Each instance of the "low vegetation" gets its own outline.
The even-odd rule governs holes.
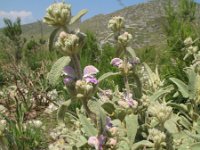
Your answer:
[[[100,43],[92,32],[83,33],[79,30],[72,28],[88,10],[84,9],[74,16],[71,15],[71,5],[64,2],[58,2],[49,6],[43,21],[53,29],[48,41],[43,37],[36,39],[32,37],[25,39],[21,31],[20,18],[13,22],[8,19],[4,20],[6,25],[1,36],[0,49],[0,144],[0,150],[79,150],[142,150],[146,149],[151,150],[198,150],[200,146],[200,60],[198,29],[199,25],[195,21],[197,4],[192,0],[179,0],[177,12],[170,0],[165,6],[166,19],[163,25],[167,39],[166,47],[159,51],[152,47],[143,47],[139,53],[130,46],[134,38],[130,32],[131,26],[126,24],[126,18],[119,16],[112,17],[107,24],[111,34]]]

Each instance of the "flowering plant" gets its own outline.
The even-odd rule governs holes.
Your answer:
[[[112,30],[116,47],[116,57],[112,59],[110,64],[117,68],[119,72],[109,72],[97,78],[97,73],[101,74],[102,71],[91,65],[85,66],[82,72],[80,61],[80,52],[84,44],[85,38],[87,38],[85,34],[79,31],[69,31],[67,27],[70,23],[75,21],[71,18],[70,5],[57,3],[49,7],[45,21],[47,24],[57,26],[59,30],[63,30],[59,35],[56,45],[60,50],[64,51],[65,55],[55,62],[48,76],[49,83],[53,85],[59,84],[59,78],[62,77],[67,91],[71,98],[59,106],[57,117],[60,124],[56,130],[51,134],[57,141],[49,146],[49,149],[94,149],[98,150],[111,149],[125,150],[146,149],[178,149],[186,146],[192,149],[199,146],[199,119],[199,112],[198,108],[200,103],[199,96],[199,55],[197,46],[193,46],[194,43],[190,37],[184,41],[187,52],[185,59],[192,54],[195,60],[191,66],[185,70],[188,75],[189,81],[187,85],[178,79],[174,78],[169,79],[172,84],[168,85],[160,77],[157,68],[154,73],[146,63],[141,64],[140,60],[136,55],[135,51],[130,46],[133,36],[126,31],[125,19],[122,17],[114,17],[108,22],[108,27]],[[119,75],[123,81],[123,87],[115,86],[114,90],[101,88],[99,83],[108,77]],[[174,97],[181,96],[187,99],[187,104],[177,104],[167,98],[175,91]],[[67,110],[74,101],[81,102],[81,108],[76,108],[76,112],[71,112]],[[73,124],[72,130],[68,129],[65,125],[66,112],[71,120],[67,122]],[[139,67],[143,68],[143,74],[139,76]],[[75,18],[79,18],[86,13],[84,11]],[[50,40],[50,45],[52,45],[52,40]],[[188,141],[184,140],[189,137]],[[178,109],[179,113],[175,113]]]

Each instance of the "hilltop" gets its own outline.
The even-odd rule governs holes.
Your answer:
[[[147,46],[161,46],[166,43],[166,38],[165,40],[164,32],[162,27],[165,19],[164,6],[166,2],[167,1],[161,0],[153,0],[145,3],[143,3],[131,6],[125,8],[109,14],[100,14],[82,22],[80,22],[73,26],[73,28],[77,28],[80,27],[81,31],[85,32],[88,30],[96,34],[98,40],[103,40],[103,39],[112,32],[107,28],[107,24],[109,20],[113,16],[123,16],[126,20],[126,24],[130,25],[132,28],[128,31],[132,33],[134,39],[132,44],[135,49]],[[24,36],[27,37],[33,36],[37,38],[42,36],[46,39],[54,28],[48,26],[44,24],[40,21],[34,23],[28,24],[22,26]],[[173,0],[174,5],[177,5],[177,0]]]

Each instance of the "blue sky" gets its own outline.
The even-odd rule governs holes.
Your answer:
[[[28,23],[33,22],[39,20],[41,20],[44,15],[45,15],[45,11],[48,6],[56,0],[0,0],[0,27],[4,26],[3,25],[3,18],[6,17],[14,20],[17,16],[21,17],[22,21],[22,23]],[[86,19],[98,14],[105,14],[124,8],[120,5],[119,0],[65,0],[65,2],[72,4],[72,14],[74,15],[80,10],[85,8],[89,10],[88,14],[82,19]],[[148,0],[121,0],[125,6],[128,6],[140,3],[147,1]],[[200,0],[196,1],[200,2]]]

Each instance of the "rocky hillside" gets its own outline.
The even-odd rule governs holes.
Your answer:
[[[164,0],[154,0],[143,3],[136,5],[130,6],[110,14],[105,14],[107,15],[102,14],[95,16],[89,19],[79,23],[72,27],[75,28],[80,27],[80,29],[84,32],[88,30],[91,31],[97,35],[98,40],[103,40],[110,33],[112,33],[107,28],[107,24],[109,20],[112,16],[121,16],[125,17],[126,21],[126,24],[130,25],[132,27],[129,32],[131,32],[134,38],[133,43],[133,47],[135,48],[139,48],[147,46],[160,46],[164,44],[166,40],[165,39],[163,32],[162,25],[164,21],[165,14],[164,13],[164,4],[167,2]],[[35,37],[39,37],[43,36],[47,38],[52,30],[52,27],[47,26],[40,22],[29,24],[23,26],[23,32],[26,37],[30,37],[31,35]],[[177,4],[177,0],[173,0],[174,5],[176,6]]]

